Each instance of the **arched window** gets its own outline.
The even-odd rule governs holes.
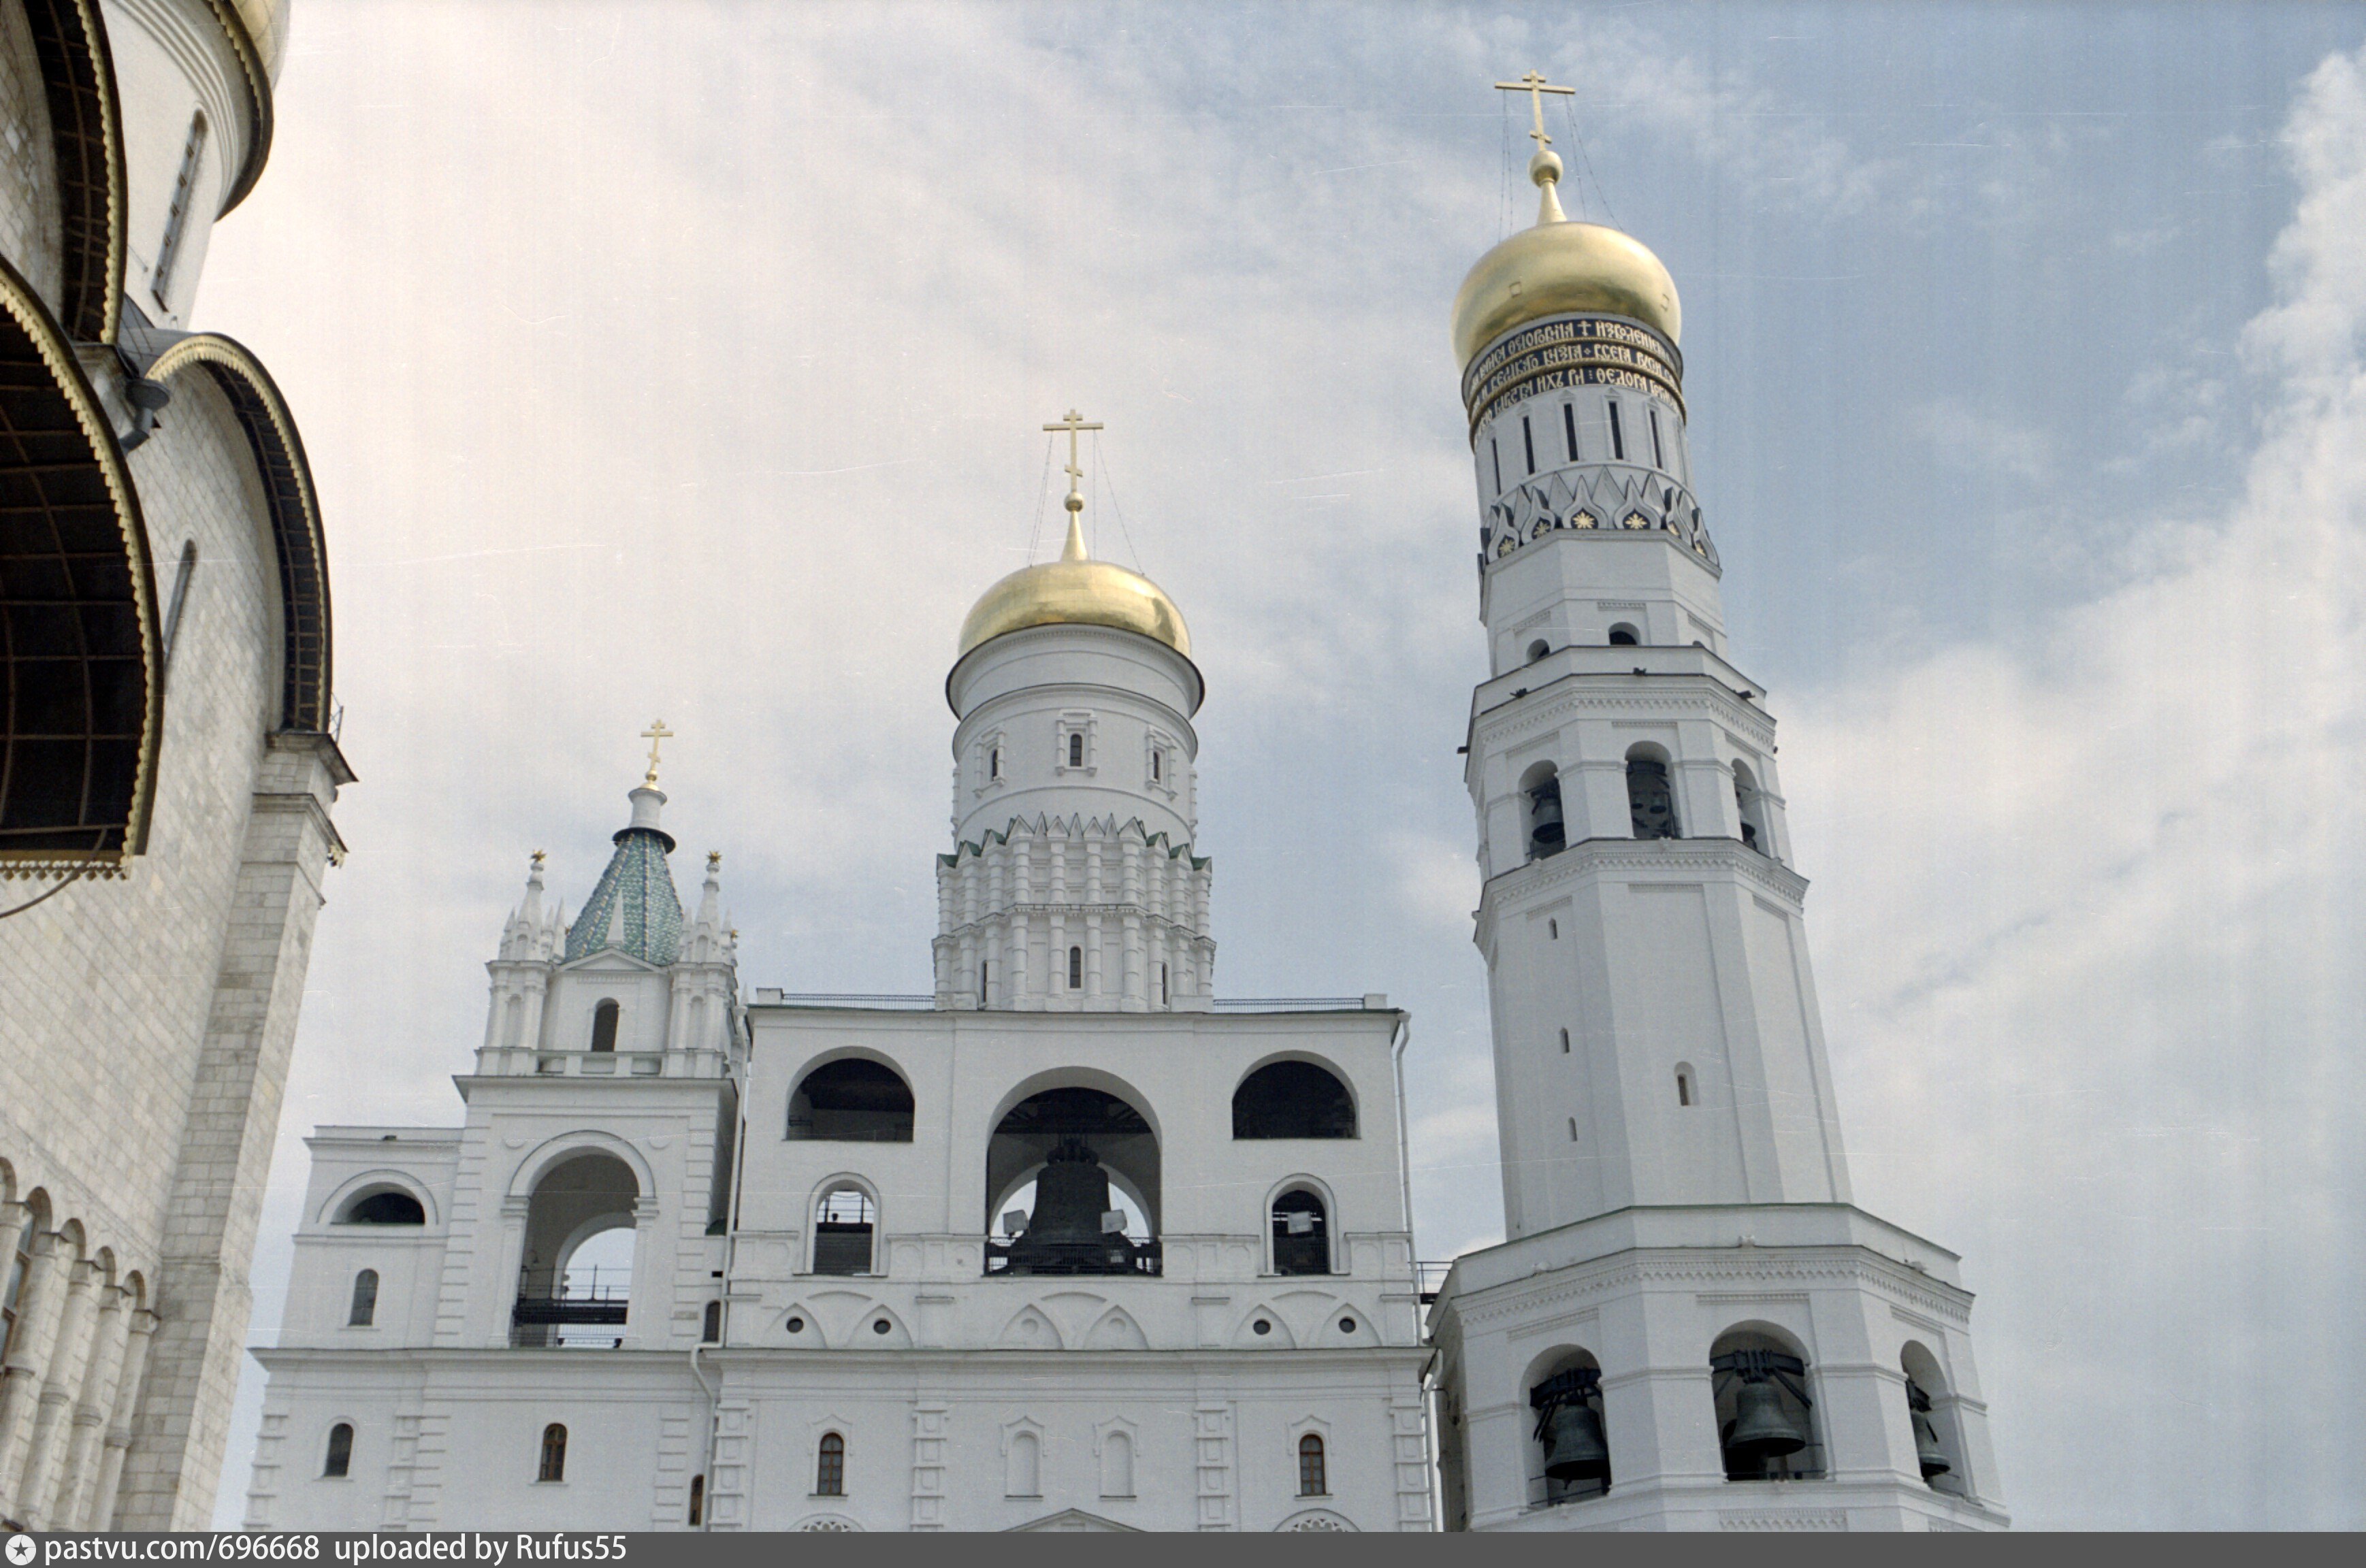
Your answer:
[[[1524,773],[1520,784],[1526,858],[1530,861],[1559,853],[1566,845],[1566,830],[1563,817],[1561,794],[1556,768],[1549,762],[1538,762]]]
[[[355,1278],[350,1303],[348,1326],[368,1326],[373,1325],[380,1277],[375,1269],[363,1269]]]
[[[545,1427],[542,1435],[537,1479],[538,1483],[560,1483],[565,1479],[568,1436],[567,1428],[562,1424],[551,1423]]]
[[[13,1337],[19,1316],[19,1303],[26,1279],[31,1268],[35,1240],[40,1215],[39,1210],[28,1209],[25,1223],[17,1234],[7,1275],[5,1295],[0,1297],[0,1364],[5,1364],[6,1355],[13,1347]]]
[[[719,1300],[707,1303],[704,1307],[701,1339],[703,1344],[714,1345],[722,1342],[722,1324],[723,1303]]]
[[[1741,839],[1745,846],[1771,855],[1772,846],[1766,830],[1763,797],[1753,775],[1746,764],[1737,761],[1733,766],[1734,787]]]
[[[1020,1431],[1010,1436],[1006,1455],[1006,1496],[1031,1498],[1040,1496],[1040,1440],[1032,1431]]]
[[[1719,1441],[1729,1481],[1780,1481],[1823,1477],[1822,1448],[1816,1438],[1806,1358],[1795,1344],[1766,1330],[1737,1329],[1721,1336],[1712,1348],[1710,1365]]]
[[[817,1203],[812,1272],[820,1275],[856,1276],[873,1273],[873,1243],[877,1214],[874,1201],[865,1190],[850,1184],[840,1184],[823,1194]]]
[[[990,781],[1001,779],[1001,751],[998,746],[989,750],[987,775]]]
[[[1549,643],[1541,638],[1531,642],[1527,649],[1527,659],[1528,662],[1533,663],[1546,657],[1551,650]]]
[[[614,1053],[615,1049],[621,1010],[619,1003],[613,999],[603,999],[595,1007],[589,1050],[595,1053]]]
[[[1602,1495],[1610,1488],[1610,1469],[1598,1363],[1589,1351],[1575,1349],[1561,1352],[1531,1371],[1527,1400],[1534,1416],[1528,1451],[1529,1498],[1532,1504],[1550,1506]]]
[[[907,1083],[894,1068],[873,1060],[850,1058],[828,1063],[807,1074],[790,1097],[786,1138],[794,1140],[902,1143],[913,1141],[914,1099]]]
[[[704,1480],[704,1474],[692,1477],[689,1489],[687,1524],[693,1528],[701,1527],[703,1523]]]
[[[1067,964],[1067,987],[1072,990],[1080,990],[1083,987],[1083,953],[1080,946],[1071,946],[1068,952]]]
[[[1301,1437],[1298,1445],[1299,1467],[1299,1495],[1305,1497],[1328,1495],[1324,1445],[1322,1436],[1310,1433]]]
[[[208,129],[203,112],[194,115],[186,140],[179,173],[168,207],[165,227],[159,244],[151,281],[152,292],[159,305],[170,311],[169,297],[172,276],[186,229],[189,210],[196,198],[196,186]]]
[[[1681,836],[1666,756],[1655,747],[1639,746],[1629,750],[1627,761],[1627,775],[1633,837],[1640,840],[1673,839]]]
[[[1325,1208],[1319,1195],[1303,1189],[1293,1189],[1277,1197],[1270,1213],[1274,1273],[1284,1275],[1327,1275],[1333,1271]]]
[[[355,1429],[351,1424],[341,1422],[331,1427],[328,1436],[322,1472],[323,1478],[348,1478],[350,1472]]]
[[[1080,768],[1084,763],[1084,735],[1080,732],[1071,732],[1067,739],[1068,767]]]
[[[1109,1498],[1124,1498],[1134,1496],[1133,1468],[1133,1447],[1130,1433],[1119,1430],[1109,1432],[1103,1438],[1099,1456],[1100,1467],[1100,1495]]]
[[[1609,646],[1639,646],[1639,637],[1636,627],[1628,624],[1621,623],[1610,626],[1608,634]]]
[[[518,1348],[557,1348],[569,1346],[620,1347],[630,1309],[631,1267],[637,1238],[639,1182],[632,1168],[612,1153],[578,1149],[551,1163],[538,1177],[528,1202],[516,1301],[512,1309],[512,1347]]]
[[[1280,1061],[1261,1067],[1242,1081],[1233,1099],[1233,1136],[1237,1139],[1306,1138],[1351,1138],[1357,1135],[1355,1105],[1345,1085],[1326,1067],[1302,1061]]]
[[[383,1190],[363,1195],[349,1203],[337,1223],[352,1224],[387,1225],[422,1225],[426,1218],[423,1207],[416,1197],[399,1190]]]
[[[844,1496],[845,1441],[840,1434],[830,1432],[823,1435],[817,1447],[815,1495],[826,1496]]]

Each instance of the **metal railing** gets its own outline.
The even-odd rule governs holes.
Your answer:
[[[1414,1264],[1419,1302],[1425,1306],[1435,1303],[1453,1265],[1452,1260],[1443,1261],[1417,1261]]]

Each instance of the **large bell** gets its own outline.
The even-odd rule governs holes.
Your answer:
[[[1944,1450],[1931,1416],[1929,1396],[1918,1389],[1910,1389],[1910,1404],[1917,1456],[1922,1478],[1927,1482],[1952,1470],[1952,1464]]]
[[[1564,1483],[1609,1478],[1609,1460],[1601,1420],[1589,1404],[1582,1402],[1568,1402],[1556,1407],[1546,1432],[1547,1461],[1544,1472],[1549,1479]]]
[[[1779,1388],[1771,1381],[1745,1382],[1740,1385],[1737,1395],[1736,1418],[1724,1446],[1737,1469],[1753,1467],[1767,1460],[1798,1452],[1807,1446],[1808,1438],[1785,1407]]]
[[[1566,844],[1566,832],[1558,779],[1531,792],[1531,818],[1530,843],[1532,852],[1538,856],[1559,852]]]
[[[1068,1135],[1054,1145],[1036,1180],[1036,1201],[1023,1234],[1011,1245],[1008,1256],[1011,1268],[1021,1272],[1124,1272],[1133,1268],[1133,1247],[1124,1235],[1106,1233],[1102,1220],[1111,1208],[1109,1179],[1091,1147],[1081,1139]]]

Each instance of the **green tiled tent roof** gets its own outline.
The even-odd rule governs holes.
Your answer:
[[[657,965],[673,964],[680,953],[683,912],[666,857],[674,844],[670,837],[652,827],[631,827],[614,835],[615,850],[594,891],[569,930],[564,957],[570,962],[609,948]]]

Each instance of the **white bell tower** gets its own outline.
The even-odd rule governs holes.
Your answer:
[[[1564,219],[1541,101],[1556,89],[1533,73],[1504,87],[1532,96],[1540,220],[1481,258],[1457,297],[1454,326],[1480,495],[1480,601],[1493,674],[1474,693],[1467,754],[1484,883],[1475,937],[1489,964],[1507,1242],[1458,1260],[1431,1322],[1440,1347],[1447,1524],[1462,1529],[1997,1528],[2004,1524],[1954,1255],[1853,1207],[1786,825],[1764,687],[1728,660],[1717,556],[1692,486],[1675,286],[1655,255],[1623,232]]]

